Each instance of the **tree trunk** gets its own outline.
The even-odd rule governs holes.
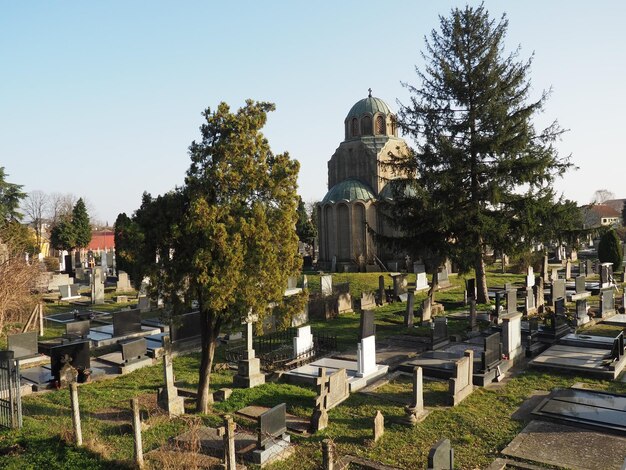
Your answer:
[[[202,343],[201,356],[201,362],[199,372],[199,380],[196,409],[200,413],[208,413],[209,405],[213,403],[212,394],[209,393],[210,377],[217,339],[221,323],[220,317],[214,320],[215,316],[215,312],[201,312],[201,339]]]
[[[431,286],[428,292],[428,297],[430,298],[431,304],[431,305],[434,304],[435,300],[435,293],[438,287],[438,267],[436,267],[432,273],[432,281]]]
[[[488,292],[484,259],[482,244],[482,237],[479,237],[479,249],[475,266],[475,270],[477,291],[477,303],[485,304],[489,302]]]

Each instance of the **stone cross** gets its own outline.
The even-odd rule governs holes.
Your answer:
[[[328,415],[327,411],[328,397],[328,378],[326,375],[326,368],[322,367],[318,369],[318,377],[316,380],[316,384],[318,388],[318,395],[315,401],[315,408],[311,420],[311,426],[312,432],[316,432],[326,428],[328,425]]]
[[[171,346],[169,337],[164,337],[163,340],[164,349],[163,362],[163,370],[165,386],[158,391],[158,403],[160,407],[167,411],[170,416],[179,416],[184,414],[184,398],[178,396],[178,391],[175,385],[175,379],[173,369],[173,363],[171,353]]]
[[[384,417],[380,411],[381,410],[377,410],[373,422],[373,441],[376,442],[381,438],[384,433]]]
[[[224,415],[224,424],[225,432],[223,438],[224,441],[225,467],[226,470],[235,470],[237,469],[235,453],[235,424],[232,417],[229,415]]]

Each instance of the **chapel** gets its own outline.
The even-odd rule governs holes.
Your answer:
[[[393,235],[395,231],[386,224],[380,213],[380,200],[393,198],[390,183],[399,176],[389,164],[392,156],[401,157],[408,155],[408,148],[405,141],[398,137],[397,118],[384,101],[371,95],[371,88],[368,96],[354,104],[344,120],[345,139],[340,144],[328,162],[328,191],[318,206],[318,225],[319,247],[318,265],[321,269],[342,272],[382,268],[391,269],[404,261],[404,256],[380,244],[375,243],[373,235],[367,230],[368,225],[378,233]]]

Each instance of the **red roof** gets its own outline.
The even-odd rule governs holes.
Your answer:
[[[607,205],[599,204],[590,206],[588,210],[595,212],[598,216],[608,218],[620,217],[622,215],[611,207]]]
[[[114,232],[111,230],[97,230],[92,232],[92,238],[88,246],[89,250],[106,250],[114,249],[115,246],[114,241]]]

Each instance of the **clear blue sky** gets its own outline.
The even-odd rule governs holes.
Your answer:
[[[170,2],[150,1],[64,2],[0,1],[0,166],[5,166],[11,182],[23,184],[27,191],[70,192],[87,199],[95,211],[93,218],[112,223],[119,212],[133,213],[144,189],[156,196],[182,183],[189,163],[186,147],[199,136],[200,112],[225,100],[235,109],[247,98],[276,102],[277,109],[270,117],[265,132],[275,152],[287,151],[301,163],[300,193],[306,201],[320,200],[327,190],[327,161],[343,138],[343,119],[353,103],[366,96],[369,86],[394,109],[409,96],[399,81],[416,82],[413,66],[420,64],[425,35],[438,26],[438,14],[447,15],[452,6],[464,6],[462,1],[294,1]],[[568,174],[556,187],[567,197],[586,204],[597,189],[605,188],[625,198],[626,162],[623,148],[626,63],[626,1],[527,0],[514,2],[485,1],[492,16],[509,15],[509,32],[506,42],[509,49],[521,44],[521,58],[535,53],[531,77],[535,94],[552,86],[553,92],[539,126],[557,118],[562,126],[571,130],[558,145],[562,154],[571,154],[579,170]]]

